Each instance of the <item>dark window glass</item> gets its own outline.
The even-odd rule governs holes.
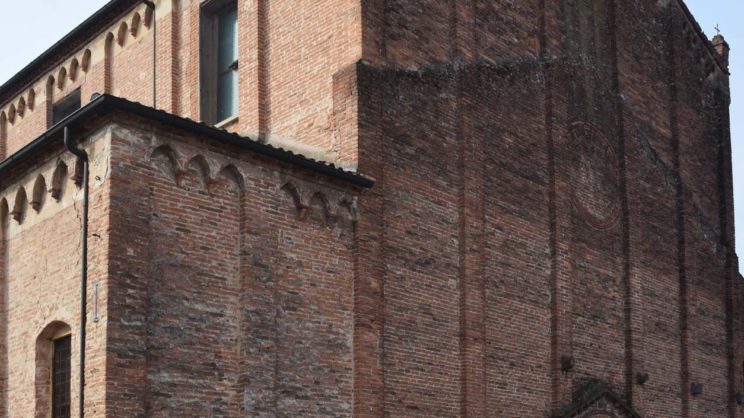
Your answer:
[[[77,110],[81,108],[81,101],[80,90],[78,89],[53,105],[52,110],[52,121],[53,125],[58,123],[66,117],[73,113]]]
[[[71,369],[71,337],[67,336],[54,341],[53,342],[54,347],[53,352],[52,384],[52,418],[70,418],[70,408],[71,400],[70,391]]]
[[[236,8],[229,8],[219,15],[218,22],[218,92],[217,119],[221,121],[237,114],[238,101],[237,92],[238,74],[237,76],[238,62],[237,12]]]
[[[205,122],[214,124],[224,121],[238,114],[238,69],[239,65],[238,42],[238,19],[237,2],[217,0],[205,3],[202,8],[201,25],[201,84],[202,118]]]

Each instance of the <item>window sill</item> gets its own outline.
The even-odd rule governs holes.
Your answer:
[[[234,115],[214,125],[215,128],[222,129],[226,129],[231,126],[238,122],[239,118],[238,115]]]

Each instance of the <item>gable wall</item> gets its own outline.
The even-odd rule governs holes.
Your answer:
[[[607,383],[643,416],[737,416],[732,394],[742,389],[730,370],[735,356],[731,294],[742,285],[732,277],[731,228],[729,158],[726,131],[726,78],[678,3],[546,1],[521,25],[532,33],[547,35],[535,55],[492,63],[484,51],[478,64],[454,61],[444,46],[456,44],[441,13],[403,13],[408,7],[426,10],[450,10],[444,2],[395,3],[382,14],[370,4],[371,27],[369,39],[387,39],[385,46],[364,44],[371,64],[356,67],[359,90],[360,170],[379,180],[372,194],[362,199],[360,255],[381,261],[364,265],[359,275],[375,281],[358,296],[377,301],[363,318],[375,327],[356,332],[384,348],[358,348],[357,355],[374,374],[373,381],[358,376],[357,386],[365,392],[356,409],[364,413],[415,416],[545,416],[571,402],[576,391],[594,378]],[[690,383],[704,383],[703,395],[690,395]],[[563,356],[576,362],[564,375],[560,367]],[[408,48],[415,40],[432,43],[432,48]],[[720,85],[723,102],[710,101]],[[531,8],[520,3],[511,10],[514,14]],[[650,375],[644,386],[637,383],[637,375]],[[484,12],[479,20],[497,19]],[[536,58],[548,58],[544,68]]]

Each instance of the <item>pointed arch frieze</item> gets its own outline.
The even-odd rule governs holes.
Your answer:
[[[212,196],[223,190],[239,193],[246,193],[246,178],[243,173],[251,168],[240,168],[239,162],[216,162],[224,159],[201,153],[192,154],[188,151],[181,151],[178,147],[166,142],[155,146],[149,154],[149,158],[154,168],[176,184],[180,188],[188,190],[195,188]],[[357,219],[357,208],[356,197],[339,190],[306,180],[282,175],[277,176],[277,193],[285,195],[299,221],[314,221],[330,226],[342,223],[347,225]]]

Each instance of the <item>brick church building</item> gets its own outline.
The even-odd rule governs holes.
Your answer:
[[[720,35],[709,41],[681,0],[112,0],[0,87],[0,417],[563,417],[672,417],[695,418],[744,418],[744,289],[734,245],[728,45]],[[19,42],[39,30],[27,16],[15,17],[29,21],[29,30],[4,42]]]

